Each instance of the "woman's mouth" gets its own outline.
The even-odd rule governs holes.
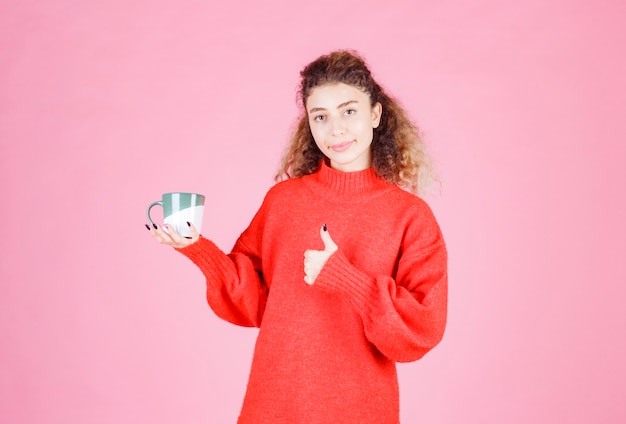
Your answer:
[[[335,145],[330,146],[330,149],[335,152],[342,152],[346,150],[352,145],[353,141],[345,141],[347,142],[342,142],[334,144]]]

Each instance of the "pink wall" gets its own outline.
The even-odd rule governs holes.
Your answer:
[[[445,184],[442,196],[430,200],[445,233],[450,249],[450,321],[443,344],[419,362],[400,366],[403,423],[624,423],[626,243],[624,187],[626,68],[624,56],[626,9],[621,1],[576,2],[552,1],[503,2],[484,0],[461,2],[403,1],[383,3],[363,0],[300,2],[198,2],[186,0],[84,2],[27,0],[0,4],[0,180],[2,185],[0,254],[0,423],[234,423],[245,387],[256,330],[237,328],[218,320],[205,305],[202,276],[185,257],[152,242],[144,227],[144,206],[165,191],[188,190],[206,193],[209,199],[203,232],[227,250],[247,224],[269,186],[296,111],[294,95],[299,69],[322,52],[345,47],[360,49],[388,90],[398,96],[423,128]]]

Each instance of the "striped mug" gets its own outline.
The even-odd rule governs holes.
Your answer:
[[[205,200],[205,196],[197,193],[175,192],[163,194],[161,200],[153,202],[148,206],[146,212],[147,218],[151,225],[155,225],[150,215],[151,209],[155,206],[161,206],[163,209],[163,221],[170,226],[181,235],[187,237],[191,236],[190,230],[187,222],[191,222],[200,233],[201,229]]]

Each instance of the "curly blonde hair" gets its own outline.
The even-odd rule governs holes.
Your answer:
[[[282,160],[276,180],[298,177],[313,173],[319,168],[324,157],[313,139],[306,110],[306,102],[313,88],[326,84],[343,83],[356,87],[369,95],[372,107],[378,102],[383,107],[379,126],[375,128],[371,148],[373,168],[378,175],[390,183],[398,185],[414,193],[423,193],[435,179],[433,169],[419,130],[411,121],[398,101],[387,94],[374,79],[363,58],[355,51],[341,50],[320,57],[305,67],[300,73],[301,77],[298,98],[302,112],[296,123],[291,140]]]

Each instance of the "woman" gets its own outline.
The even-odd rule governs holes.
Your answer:
[[[243,232],[228,255],[192,228],[192,237],[188,240],[169,228],[147,227],[155,238],[190,258],[206,276],[208,302],[217,315],[237,325],[260,327],[248,385],[239,423],[399,423],[399,395],[395,362],[417,361],[443,338],[447,309],[447,251],[438,225],[428,205],[416,195],[429,171],[428,161],[417,130],[398,103],[376,83],[363,59],[353,52],[337,51],[316,59],[302,70],[300,91],[303,113],[282,163],[278,183],[270,189],[247,229]]]

